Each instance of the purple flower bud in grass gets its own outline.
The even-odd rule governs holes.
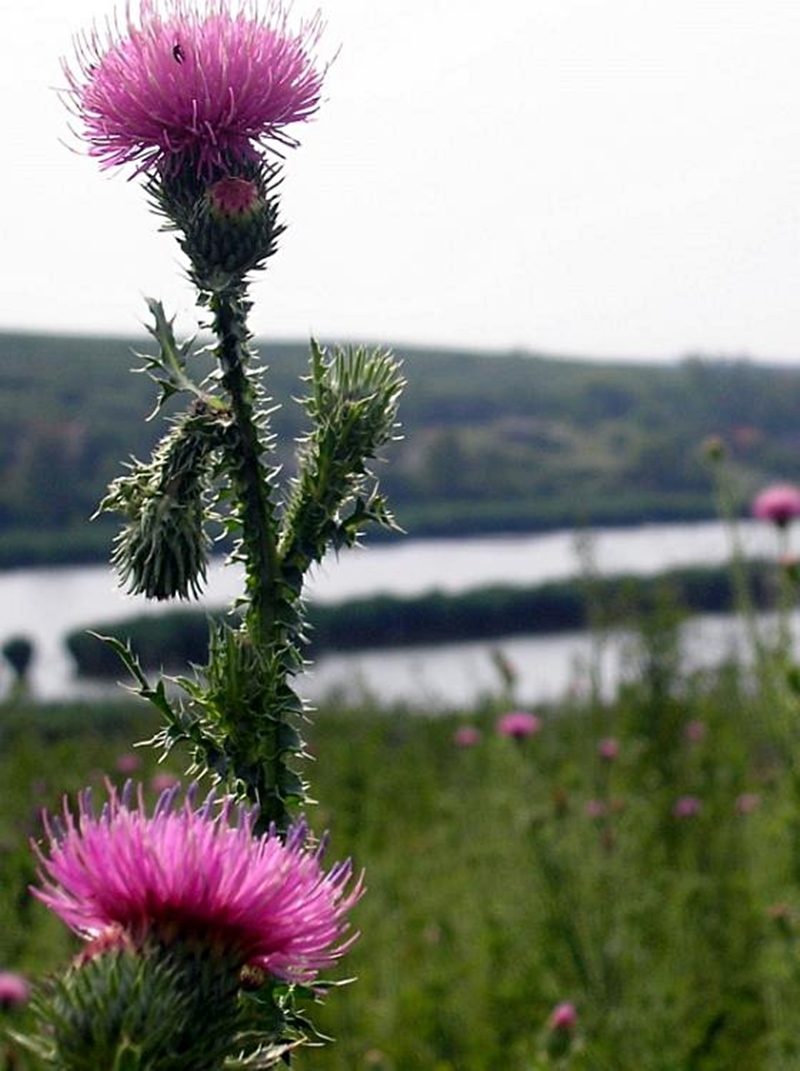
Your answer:
[[[30,989],[28,981],[20,974],[10,971],[0,971],[0,1008],[6,1009],[27,1003],[30,995]]]
[[[684,733],[685,739],[691,743],[698,743],[705,739],[707,732],[707,726],[702,720],[692,720],[685,726]]]
[[[673,813],[676,818],[684,819],[696,816],[702,808],[702,802],[699,798],[692,796],[681,796],[675,803],[673,807]]]
[[[554,1031],[571,1033],[577,1028],[578,1022],[578,1016],[576,1006],[569,1002],[564,1002],[557,1005],[553,1010],[550,1017],[549,1022],[550,1029]]]
[[[748,815],[757,810],[760,805],[761,801],[759,794],[750,792],[746,792],[739,795],[736,800],[736,809],[739,814],[744,815]]]
[[[154,0],[140,0],[137,20],[132,5],[126,9],[126,24],[122,33],[110,22],[103,36],[95,30],[79,39],[76,62],[63,64],[68,86],[65,96],[80,123],[79,135],[103,167],[134,164],[138,172],[174,164],[182,156],[193,160],[206,175],[232,159],[253,159],[258,149],[271,143],[294,145],[285,127],[309,119],[318,108],[323,78],[310,53],[319,39],[321,24],[318,16],[291,32],[281,0],[266,0],[259,6],[249,0],[165,0],[160,11]]]
[[[532,713],[520,711],[514,711],[503,715],[498,719],[496,728],[499,734],[521,740],[539,733],[542,727],[542,721],[538,716]]]
[[[116,758],[115,763],[115,768],[119,773],[130,774],[139,769],[141,763],[138,755],[131,753],[123,753]]]
[[[597,799],[590,799],[585,805],[584,812],[588,818],[597,820],[606,817],[608,811],[608,807],[604,801]]]
[[[768,521],[779,527],[784,527],[794,518],[800,516],[800,488],[791,484],[776,484],[767,488],[755,497],[753,504],[753,513],[756,518]]]
[[[192,787],[180,803],[178,786],[162,794],[151,816],[146,813],[141,787],[135,800],[130,783],[121,795],[109,785],[109,801],[96,816],[88,790],[80,796],[77,818],[70,812],[65,800],[63,819],[44,819],[48,845],[35,848],[42,885],[34,894],[80,935],[101,942],[109,932],[140,947],[152,940],[168,944],[183,941],[289,981],[312,982],[318,972],[331,966],[358,936],[347,936],[346,915],[363,893],[361,878],[351,885],[352,869],[349,860],[323,872],[321,850],[307,847],[308,829],[302,821],[291,828],[284,843],[275,833],[253,836],[256,811],[226,799],[217,804],[212,793],[198,807]]]
[[[600,740],[597,747],[598,756],[603,760],[607,762],[613,762],[618,758],[619,752],[619,742],[614,738],[609,737]]]
[[[454,735],[454,743],[460,747],[472,747],[480,743],[482,736],[481,731],[475,726],[465,725],[458,728]]]

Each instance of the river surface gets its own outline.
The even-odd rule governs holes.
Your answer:
[[[380,593],[412,595],[435,589],[453,593],[488,584],[532,585],[577,575],[589,561],[601,575],[628,573],[646,575],[677,566],[721,564],[730,558],[730,532],[718,522],[686,524],[657,524],[625,529],[599,529],[581,537],[582,552],[573,532],[448,540],[411,540],[358,548],[329,558],[317,569],[307,590],[310,599],[328,603]],[[570,688],[584,688],[588,664],[598,657],[589,635],[564,633],[435,646],[321,656],[302,688],[311,701],[335,691],[350,696],[371,695],[383,703],[407,702],[427,709],[461,705],[499,686],[491,655],[498,648],[516,666],[519,701],[532,702],[563,695]],[[30,682],[35,696],[44,699],[72,698],[89,694],[108,694],[108,686],[78,680],[62,639],[70,630],[160,611],[164,606],[121,593],[110,570],[103,565],[12,570],[0,574],[0,644],[13,635],[29,636],[37,648]],[[688,628],[687,649],[699,663],[711,663],[736,643],[734,623],[726,617],[696,619]],[[227,605],[242,589],[239,569],[214,562],[202,604],[213,608]],[[777,551],[774,531],[763,525],[744,521],[738,529],[745,554],[768,557]],[[625,658],[625,637],[617,637],[605,645],[598,666],[610,686],[617,678]]]

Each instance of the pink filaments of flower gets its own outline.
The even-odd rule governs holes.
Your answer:
[[[48,843],[44,848],[35,846],[42,886],[34,894],[80,935],[94,942],[110,931],[138,947],[153,939],[163,942],[186,941],[239,963],[259,967],[280,979],[307,982],[334,963],[358,935],[347,936],[346,915],[363,893],[360,878],[353,883],[350,861],[322,870],[321,850],[307,847],[308,830],[303,822],[291,827],[284,842],[276,833],[254,836],[255,810],[224,800],[218,805],[211,794],[197,807],[192,787],[179,802],[179,785],[161,794],[151,817],[146,812],[141,787],[135,799],[130,784],[121,795],[109,786],[109,800],[96,816],[88,791],[80,795],[77,819],[64,803],[63,819],[44,820]]]
[[[501,735],[520,740],[536,735],[542,730],[542,720],[535,714],[523,711],[512,711],[501,716],[498,720],[496,726],[497,732]]]
[[[80,122],[79,136],[103,167],[134,164],[138,173],[160,166],[171,167],[184,158],[194,161],[201,172],[209,173],[232,159],[254,159],[260,146],[297,144],[286,132],[287,126],[308,120],[318,108],[324,72],[318,70],[311,54],[322,29],[318,16],[291,33],[280,0],[266,0],[260,11],[248,0],[226,4],[219,0],[165,0],[162,14],[153,0],[140,0],[138,23],[129,13],[124,33],[109,25],[104,38],[96,31],[79,38],[75,64],[63,63],[67,84],[65,100]]]
[[[756,518],[770,522],[779,527],[785,527],[791,520],[800,516],[800,488],[791,484],[776,484],[767,488],[755,497],[753,504],[753,514]]]

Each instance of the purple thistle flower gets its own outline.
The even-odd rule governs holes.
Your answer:
[[[482,736],[481,730],[471,724],[458,727],[454,735],[454,742],[457,746],[465,748],[473,747],[480,743]]]
[[[692,796],[681,796],[675,802],[673,806],[673,814],[676,818],[683,819],[687,819],[695,816],[699,814],[702,808],[702,802],[699,798]]]
[[[198,807],[193,786],[180,804],[178,785],[161,795],[151,817],[146,813],[141,785],[135,800],[130,782],[121,795],[109,785],[109,801],[96,816],[88,790],[80,795],[77,820],[65,801],[63,820],[45,818],[46,851],[34,845],[42,887],[33,893],[79,934],[102,945],[109,934],[119,935],[119,942],[142,946],[152,939],[166,943],[181,939],[287,980],[309,982],[351,946],[357,933],[342,940],[348,928],[345,917],[363,893],[361,878],[347,891],[353,871],[349,860],[324,873],[321,864],[322,848],[308,850],[306,823],[293,825],[284,843],[274,832],[257,837],[252,833],[257,811],[226,799],[216,808],[213,793]]]
[[[9,971],[0,971],[0,1008],[6,1009],[27,1003],[30,995],[30,987],[26,978],[17,972]]]
[[[753,503],[753,514],[756,518],[770,522],[781,528],[786,527],[792,519],[800,516],[800,488],[791,484],[776,484],[770,486],[757,495]]]
[[[552,1012],[549,1021],[550,1030],[558,1031],[571,1032],[575,1030],[578,1024],[578,1014],[575,1005],[570,1002],[564,1002],[557,1005]]]
[[[75,65],[64,62],[67,103],[82,124],[78,135],[104,168],[135,163],[137,173],[155,168],[172,169],[181,159],[191,159],[203,174],[226,168],[228,161],[257,158],[257,148],[273,143],[295,146],[285,127],[309,119],[318,108],[324,72],[317,71],[311,53],[323,27],[318,16],[291,33],[280,0],[265,0],[260,12],[250,0],[228,3],[218,0],[165,0],[161,14],[153,0],[140,0],[138,23],[129,11],[124,34],[109,24],[103,37],[95,30],[78,39]]]
[[[523,711],[512,711],[499,717],[496,724],[496,730],[499,735],[521,740],[539,733],[542,727],[542,720],[535,714]]]

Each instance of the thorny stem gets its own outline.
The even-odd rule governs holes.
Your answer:
[[[245,639],[256,652],[252,667],[260,679],[255,690],[260,699],[259,708],[250,712],[257,720],[257,735],[261,741],[258,760],[253,750],[240,771],[247,781],[248,793],[260,809],[259,828],[267,829],[273,822],[281,831],[287,828],[290,820],[285,797],[285,785],[288,773],[282,744],[284,718],[271,676],[281,639],[276,611],[280,590],[280,572],[268,478],[262,459],[266,447],[260,436],[254,401],[254,390],[245,370],[249,335],[246,325],[247,307],[242,290],[214,292],[209,302],[213,315],[213,328],[220,342],[215,351],[222,373],[222,384],[229,394],[237,434],[235,447],[229,454],[230,472],[240,509],[247,606],[245,616]]]
[[[246,588],[249,601],[247,624],[251,639],[258,647],[270,642],[274,626],[275,589],[278,569],[276,545],[270,520],[272,508],[261,458],[265,448],[261,442],[253,410],[253,392],[244,370],[247,353],[246,311],[241,293],[224,291],[215,293],[211,299],[211,308],[214,314],[213,327],[219,341],[216,353],[222,372],[222,383],[229,394],[238,436],[239,460],[235,475],[241,502],[242,541],[246,552]]]

